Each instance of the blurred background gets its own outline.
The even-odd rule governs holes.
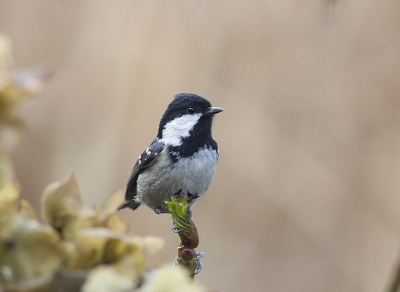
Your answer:
[[[204,251],[203,270],[196,279],[212,291],[382,291],[389,277],[400,243],[400,1],[351,0],[159,1],[14,1],[0,1],[0,31],[10,36],[13,42],[16,67],[21,69],[47,63],[56,73],[43,92],[21,111],[29,128],[28,137],[14,155],[17,176],[22,186],[22,195],[40,209],[40,197],[46,185],[74,171],[86,203],[99,205],[111,194],[124,187],[136,159],[156,135],[159,119],[175,94],[181,92],[197,93],[227,110],[215,118],[213,135],[220,145],[220,158],[216,177],[209,191],[194,208],[194,219],[199,229],[201,242],[198,251]],[[166,241],[165,249],[150,260],[150,266],[173,261],[179,239],[171,231],[171,218],[166,215],[155,215],[152,210],[143,207],[134,212],[126,210],[121,212],[137,235],[161,235]]]

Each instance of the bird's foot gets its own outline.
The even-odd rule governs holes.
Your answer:
[[[205,253],[203,252],[196,252],[196,254],[197,258],[201,258],[204,257]]]
[[[200,258],[197,258],[197,267],[195,272],[194,275],[196,275],[200,273],[202,269],[202,264]]]
[[[155,211],[154,212],[157,214],[168,214],[166,213],[170,214],[170,213],[167,209],[157,208],[153,210]]]
[[[178,229],[173,223],[172,227],[172,231],[175,233],[178,233],[182,230]]]

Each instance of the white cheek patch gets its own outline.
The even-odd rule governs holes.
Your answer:
[[[189,133],[197,123],[201,116],[200,112],[199,114],[184,115],[169,122],[164,126],[162,133],[162,137],[161,142],[167,145],[178,146],[182,144],[181,138],[189,137]]]

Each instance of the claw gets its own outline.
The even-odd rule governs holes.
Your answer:
[[[179,233],[181,230],[177,228],[176,227],[173,223],[172,227],[172,231],[175,233]]]
[[[196,254],[197,258],[201,258],[204,257],[205,253],[203,252],[196,252]]]
[[[200,258],[204,257],[205,253],[203,252],[196,252],[197,260],[197,268],[194,274],[195,275],[197,275],[202,269],[202,264]]]
[[[173,263],[173,267],[175,267],[179,265],[178,258],[177,256],[175,259],[174,257]]]
[[[202,269],[202,264],[199,258],[197,260],[197,268],[193,275],[197,275]]]

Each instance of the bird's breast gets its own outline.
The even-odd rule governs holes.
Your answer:
[[[138,196],[139,200],[153,208],[158,207],[164,201],[170,198],[177,190],[181,189],[185,192],[189,192],[201,196],[205,193],[213,180],[215,175],[218,158],[218,152],[210,147],[200,149],[191,156],[179,158],[175,163],[169,158],[167,146],[156,162],[152,166],[145,170],[139,175],[137,183]]]

